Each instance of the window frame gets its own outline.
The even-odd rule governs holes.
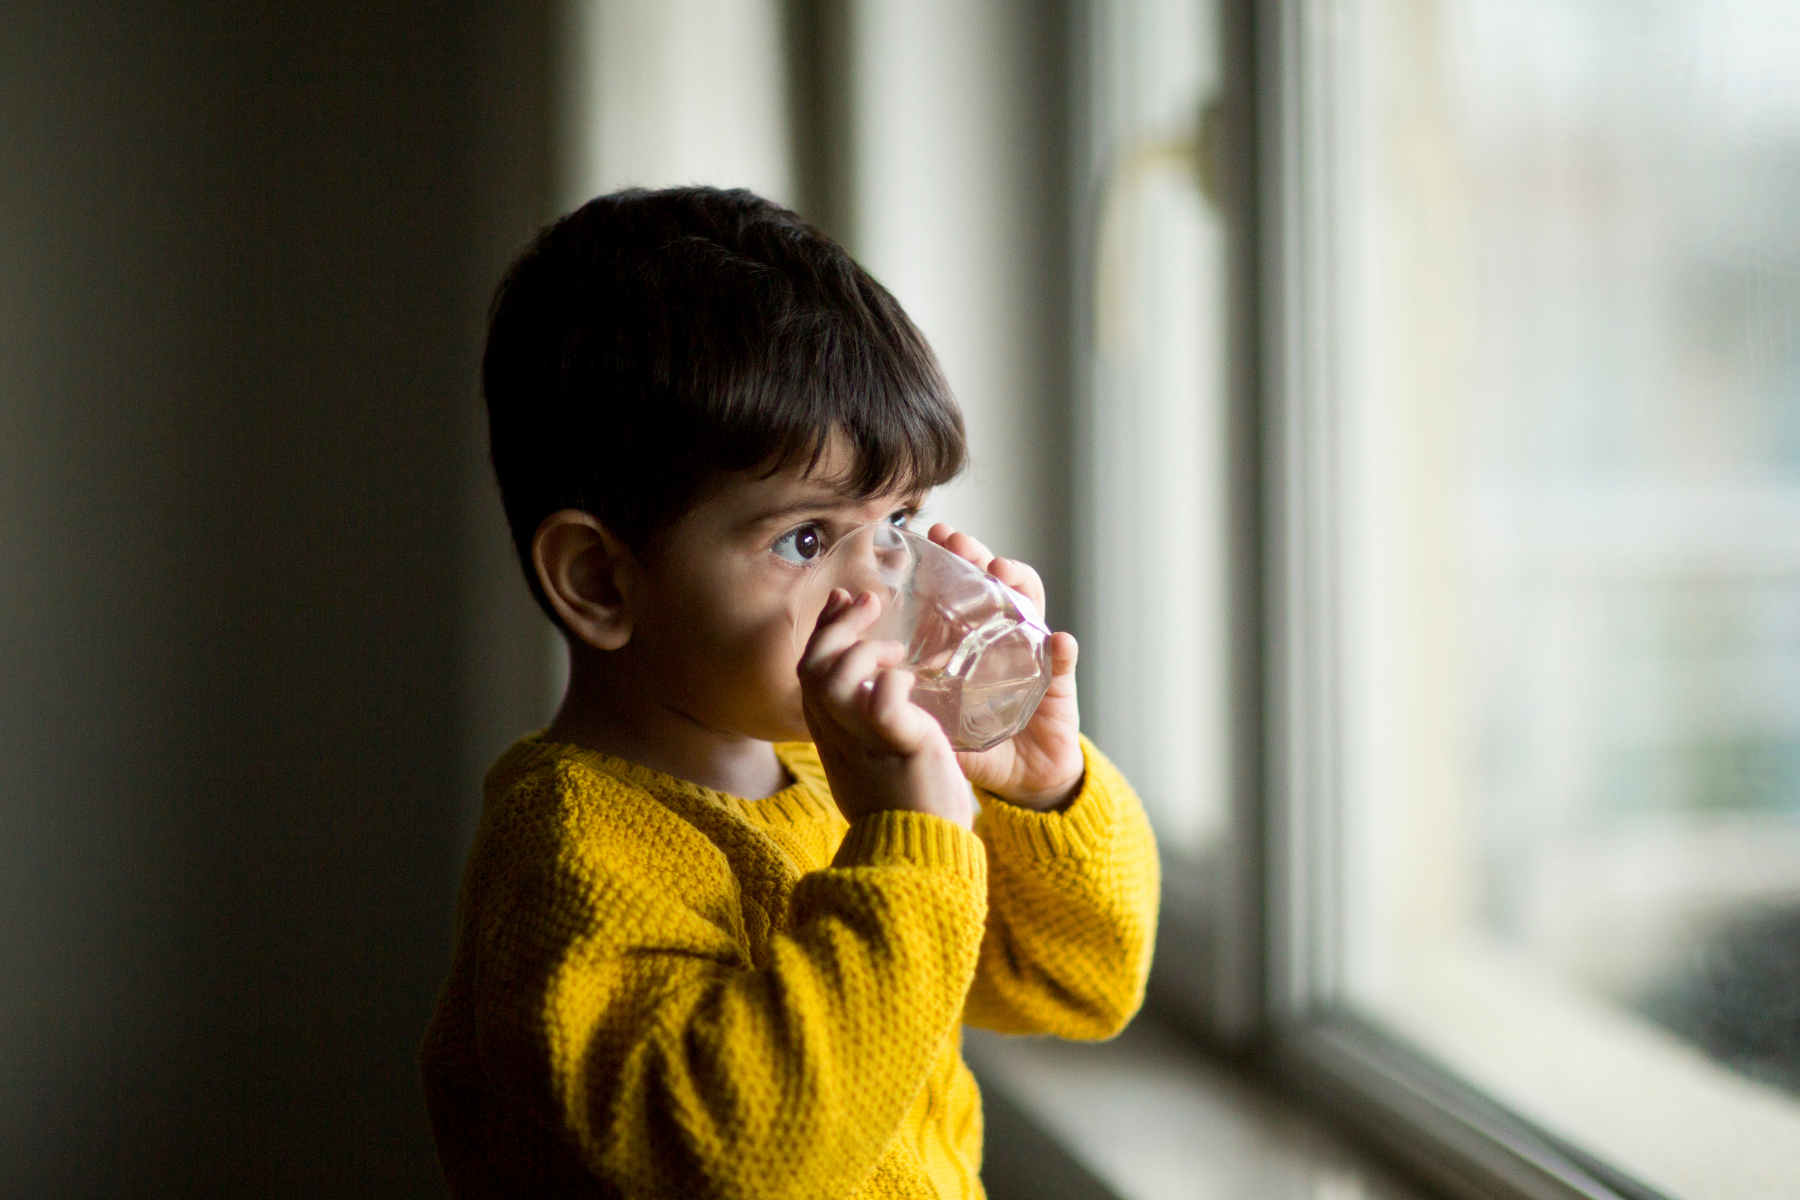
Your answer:
[[[1350,476],[1343,424],[1354,417],[1344,370],[1359,347],[1340,317],[1351,279],[1340,278],[1342,207],[1354,201],[1353,125],[1334,125],[1354,92],[1340,39],[1355,35],[1353,0],[1216,0],[1221,66],[1219,90],[1196,129],[1194,154],[1225,219],[1225,417],[1227,460],[1230,810],[1225,835],[1198,855],[1165,854],[1163,904],[1150,1002],[1204,1045],[1254,1065],[1445,1195],[1496,1200],[1653,1200],[1660,1194],[1613,1166],[1600,1152],[1520,1116],[1425,1048],[1344,1001],[1344,764],[1345,605],[1350,530],[1338,500]],[[1077,230],[1076,345],[1092,355],[1097,303],[1093,298],[1103,207],[1079,169],[1071,183]],[[1076,93],[1092,104],[1107,80],[1093,55],[1104,5],[1081,6],[1072,62]],[[1077,163],[1106,165],[1103,126],[1090,110],[1088,125],[1076,115]]]
[[[1234,573],[1254,582],[1235,603],[1234,715],[1239,727],[1232,851],[1241,859],[1229,885],[1212,893],[1221,909],[1197,915],[1172,906],[1158,952],[1186,957],[1205,950],[1207,969],[1168,973],[1157,999],[1214,1043],[1250,1054],[1282,1084],[1354,1128],[1384,1153],[1447,1194],[1474,1200],[1657,1200],[1660,1194],[1511,1112],[1395,1034],[1340,1003],[1340,829],[1339,610],[1343,533],[1337,522],[1340,333],[1332,317],[1340,294],[1333,214],[1343,194],[1333,120],[1345,81],[1334,75],[1333,41],[1343,9],[1333,0],[1221,0],[1228,103],[1238,135],[1225,138],[1226,176],[1233,181],[1232,386]],[[1253,950],[1220,951],[1243,939]]]

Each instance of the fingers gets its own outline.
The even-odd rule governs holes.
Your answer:
[[[1052,688],[1061,682],[1072,688],[1079,654],[1079,647],[1076,637],[1066,632],[1052,633],[1049,643],[1051,667]]]
[[[817,688],[819,695],[833,705],[846,710],[862,707],[864,685],[869,682],[878,670],[896,665],[904,656],[905,648],[901,643],[890,641],[871,641],[856,643],[838,655],[820,680]]]
[[[931,717],[922,709],[910,702],[910,694],[916,679],[910,670],[891,668],[879,672],[867,693],[866,708],[868,719],[890,744],[903,752],[910,752],[920,746],[936,727]]]
[[[844,589],[834,589],[829,596],[801,658],[799,670],[803,678],[816,675],[843,650],[857,641],[881,611],[881,602],[872,592],[864,592],[852,600]]]
[[[1036,608],[1040,620],[1045,617],[1045,593],[1041,578],[1035,569],[1024,563],[1015,560],[996,557],[991,560],[987,568],[989,574],[1027,597]]]
[[[931,527],[928,534],[930,540],[970,562],[986,572],[994,556],[983,544],[967,534],[954,530],[948,523],[939,522]]]
[[[1047,646],[1050,662],[1050,678],[1045,695],[1032,721],[1032,726],[1049,730],[1065,725],[1070,736],[1079,728],[1079,713],[1076,667],[1080,649],[1075,638],[1066,632],[1053,633]]]
[[[1040,619],[1045,615],[1046,597],[1041,578],[1033,568],[1023,562],[994,556],[983,543],[943,522],[933,524],[927,534],[930,540],[964,559],[1027,597],[1037,609]]]
[[[892,640],[864,641],[860,637],[881,610],[880,602],[867,591],[852,601],[842,588],[830,594],[799,666],[804,706],[816,739],[822,728],[831,727],[858,741],[883,743],[890,749],[904,753],[916,748],[929,733],[919,722],[930,723],[930,717],[907,701],[914,680],[910,672],[892,669],[905,657],[905,645]]]
[[[836,730],[835,736],[883,753],[909,754],[920,748],[937,727],[929,715],[909,701],[914,682],[913,672],[895,666],[904,656],[905,648],[900,642],[862,642],[843,653],[833,665],[822,686],[810,691],[804,701],[816,741],[822,728]]]

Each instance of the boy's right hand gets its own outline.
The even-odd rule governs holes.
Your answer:
[[[880,601],[868,591],[852,600],[847,590],[835,589],[829,597],[798,666],[804,713],[838,806],[848,821],[881,809],[926,812],[971,828],[974,814],[973,794],[941,726],[909,698],[915,677],[898,665],[905,652],[901,643],[859,640],[880,612]]]

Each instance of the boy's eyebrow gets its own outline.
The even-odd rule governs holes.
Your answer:
[[[759,525],[805,514],[823,511],[858,502],[857,497],[843,493],[829,492],[807,497],[752,514],[745,521],[745,525]],[[917,508],[922,498],[909,496],[902,499],[895,508]]]
[[[748,518],[747,523],[758,524],[778,519],[837,507],[854,502],[852,497],[836,493],[814,495],[754,513]]]

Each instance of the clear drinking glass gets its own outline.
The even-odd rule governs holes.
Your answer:
[[[793,637],[802,651],[833,588],[844,588],[852,597],[869,590],[882,602],[882,612],[863,637],[901,642],[907,647],[903,664],[917,676],[911,699],[940,723],[955,750],[983,751],[1018,733],[1028,723],[1045,694],[1050,680],[1049,630],[1028,598],[924,537],[886,522],[864,526],[843,537],[814,565],[802,594]]]

